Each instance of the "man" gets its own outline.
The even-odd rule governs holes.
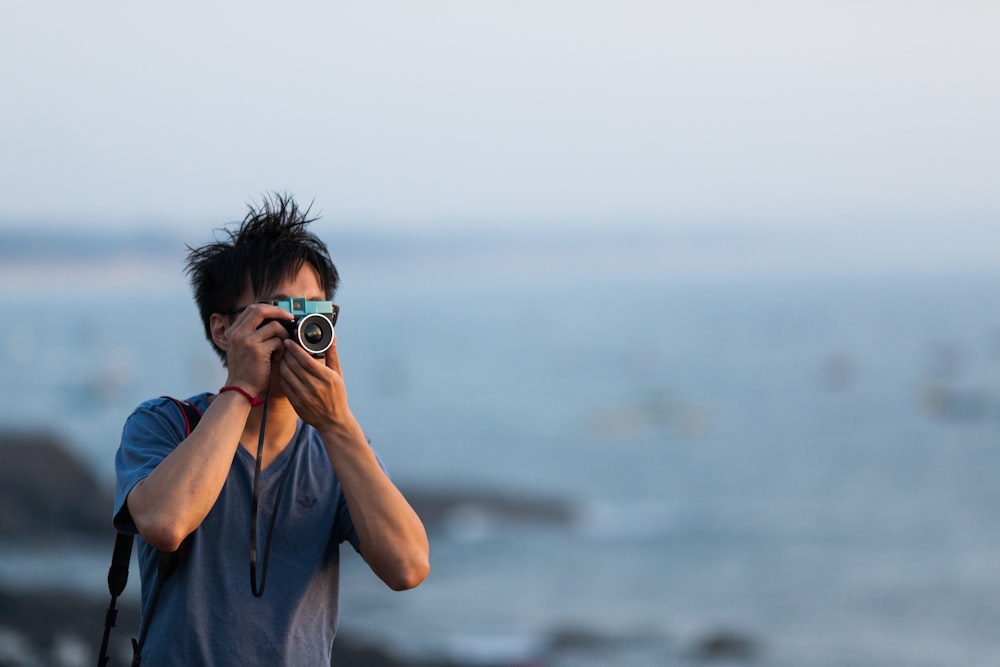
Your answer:
[[[198,394],[188,400],[203,414],[188,435],[184,414],[172,400],[162,398],[145,401],[127,420],[116,460],[115,526],[122,532],[137,533],[142,582],[143,623],[148,627],[141,652],[143,665],[261,665],[328,666],[338,619],[339,543],[349,541],[372,569],[392,590],[416,587],[429,573],[428,544],[422,522],[385,474],[349,407],[335,342],[317,359],[289,334],[294,314],[272,303],[297,297],[316,302],[330,302],[340,280],[325,245],[306,229],[310,219],[290,197],[276,196],[251,209],[237,231],[229,231],[227,239],[190,250],[187,267],[207,336],[221,358],[229,376],[219,392]],[[158,573],[159,552],[176,552],[179,564],[168,578]]]

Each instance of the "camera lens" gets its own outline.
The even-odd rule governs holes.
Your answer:
[[[304,327],[301,334],[303,340],[311,345],[316,345],[320,343],[323,337],[323,332],[320,326],[314,322],[311,322]]]
[[[298,323],[297,332],[297,339],[300,345],[314,355],[321,355],[332,345],[334,334],[333,324],[324,314],[312,313],[302,318]]]

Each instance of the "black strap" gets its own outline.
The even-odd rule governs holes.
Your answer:
[[[109,660],[108,647],[111,630],[116,624],[117,616],[116,601],[126,587],[134,539],[134,535],[118,532],[116,534],[112,558],[108,573],[108,585],[111,598],[105,621],[105,627],[97,663],[98,667],[106,667]],[[132,665],[139,665],[141,658],[141,650],[162,584],[173,572],[179,559],[178,552],[161,552],[156,579],[148,612],[143,615],[142,626],[138,640],[132,639],[134,655]],[[185,424],[186,437],[193,431],[201,417],[201,412],[192,403],[165,396],[180,408]]]
[[[296,437],[291,454],[279,481],[265,540],[258,588],[257,543],[259,495],[260,495],[260,481],[264,444],[264,438],[269,399],[269,388],[265,395],[255,466],[252,494],[249,557],[251,593],[259,599],[263,594],[267,576],[271,541],[285,486],[294,462],[301,437]]]
[[[105,667],[109,660],[108,651],[108,646],[111,630],[115,626],[118,612],[116,608],[116,602],[127,584],[129,564],[134,540],[132,535],[120,533],[116,534],[111,564],[108,573],[108,584],[111,597],[109,608],[106,614],[104,631],[98,661],[98,667]]]
[[[172,397],[166,396],[166,398],[174,402],[180,408],[185,421],[185,426],[186,436],[190,435],[200,420],[201,416],[200,410],[190,402],[185,400],[180,400]]]
[[[259,496],[266,423],[269,406],[269,392],[270,386],[269,384],[264,398],[255,463],[251,502],[251,517],[249,551],[251,593],[256,597],[261,597],[265,586],[270,547],[270,539],[273,532],[273,521],[278,509],[277,504],[280,500],[281,494],[279,490],[272,516],[272,521],[266,541],[260,587],[257,586],[257,541]]]

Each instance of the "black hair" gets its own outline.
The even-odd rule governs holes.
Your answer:
[[[274,289],[281,280],[296,273],[306,262],[316,270],[326,299],[331,301],[339,283],[339,276],[325,244],[305,228],[318,218],[309,218],[311,206],[301,211],[290,195],[274,194],[264,197],[259,208],[249,203],[247,215],[235,230],[227,228],[220,230],[226,238],[196,248],[189,246],[185,272],[189,277],[208,340],[225,364],[226,353],[213,342],[210,319],[213,313],[227,313],[242,305],[237,303],[248,282],[254,294],[261,294]]]

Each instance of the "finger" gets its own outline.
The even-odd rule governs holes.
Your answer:
[[[301,402],[315,397],[321,386],[320,372],[327,370],[301,348],[290,341],[285,341],[284,355],[279,367],[279,378],[287,396],[297,408],[302,407]]]
[[[326,366],[342,377],[343,377],[343,374],[337,350],[337,342],[336,333],[334,330],[333,339],[331,345],[327,350],[325,356]]]
[[[279,323],[274,323],[257,330],[253,329],[233,330],[228,335],[230,346],[229,352],[243,356],[248,354],[255,358],[263,359],[268,358],[277,351],[282,349],[282,341],[287,338],[287,334]]]
[[[306,386],[292,365],[294,361],[290,359],[291,355],[286,352],[286,354],[279,366],[279,379],[282,385],[283,390],[286,396],[293,401],[306,394]]]
[[[279,322],[271,320],[257,326],[256,330],[257,334],[261,340],[276,339],[281,340],[289,338],[289,333],[285,326]]]
[[[319,378],[321,374],[322,365],[317,363],[310,353],[290,339],[285,339],[282,343],[284,347],[284,366],[304,383],[308,382],[312,378]]]
[[[294,319],[294,316],[286,311],[270,304],[262,304],[258,303],[247,306],[234,323],[234,326],[243,325],[248,325],[258,329],[267,320],[284,320],[289,321]]]
[[[267,338],[260,342],[262,347],[266,352],[266,358],[271,359],[275,359],[276,354],[280,355],[284,353],[284,340],[277,336]]]

